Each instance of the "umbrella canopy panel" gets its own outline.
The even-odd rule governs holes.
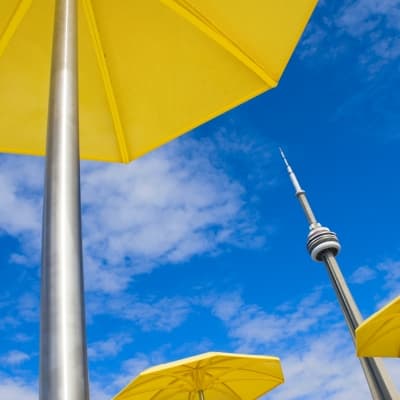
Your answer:
[[[148,369],[143,372],[117,395],[113,400],[199,400],[199,391],[203,392],[205,400],[254,400],[281,384],[284,379],[279,359],[274,357],[221,353],[206,353],[201,355],[161,365]]]
[[[356,341],[357,355],[360,357],[400,357],[400,295],[367,319],[356,329]]]
[[[317,0],[298,0],[294,1],[258,0],[235,1],[225,0],[140,0],[133,1],[108,0],[79,0],[79,84],[81,158],[106,161],[129,162],[214,117],[276,85],[298,41]],[[5,152],[44,155],[49,86],[51,43],[54,9],[54,0],[2,0],[0,15],[0,151]]]

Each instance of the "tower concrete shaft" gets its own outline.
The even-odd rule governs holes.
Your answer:
[[[282,150],[280,149],[281,155],[285,163],[290,178],[295,189],[296,195],[302,207],[308,221],[310,230],[307,240],[307,248],[313,260],[324,263],[327,269],[332,284],[349,329],[353,342],[355,342],[355,329],[359,326],[363,319],[337,262],[336,255],[340,252],[341,247],[336,234],[326,227],[323,227],[317,220],[307,199],[305,192],[300,185]],[[376,400],[398,400],[400,397],[385,368],[382,361],[377,358],[359,358],[363,370],[373,399]]]

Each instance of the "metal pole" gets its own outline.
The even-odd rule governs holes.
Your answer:
[[[198,392],[199,396],[199,400],[205,400],[204,392],[203,390],[199,390]]]
[[[321,254],[322,260],[326,266],[327,270],[347,323],[351,336],[355,342],[355,329],[359,326],[363,319],[344,278],[334,255],[331,251],[327,250]],[[368,383],[373,399],[386,400],[399,398],[396,390],[392,382],[387,373],[382,361],[378,358],[359,358],[362,367]]]
[[[85,400],[89,399],[87,365],[83,285],[80,201],[80,188],[78,116],[77,31],[77,0],[56,0],[48,123],[46,170],[43,221],[41,312],[40,377],[39,388],[39,400]]]

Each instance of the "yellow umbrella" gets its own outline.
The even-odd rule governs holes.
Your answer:
[[[317,1],[315,0],[87,0],[0,0],[0,151],[24,154],[46,155],[42,264],[40,400],[84,400],[88,399],[83,289],[79,170],[79,158],[106,161],[128,162],[256,95],[276,86]],[[45,134],[47,118],[47,139]]]
[[[283,374],[279,358],[267,356],[236,354],[211,352],[164,364],[147,369],[140,374],[118,394],[114,398],[114,400],[207,400],[255,400],[284,382]]]
[[[113,0],[79,0],[79,72],[80,138],[81,158],[105,161],[129,162],[210,119],[251,98],[276,86],[315,5],[317,0],[137,0],[131,1]],[[48,102],[50,61],[54,0],[1,0],[0,18],[0,151],[7,152],[40,155],[45,155],[47,106]]]
[[[360,357],[400,357],[400,296],[399,296],[364,321],[356,330],[356,341],[357,355]]]

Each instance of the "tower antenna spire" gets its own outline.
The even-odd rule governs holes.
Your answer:
[[[288,173],[291,181],[294,187],[296,196],[298,199],[302,207],[307,219],[310,226],[310,230],[320,226],[315,216],[307,199],[305,192],[301,187],[299,182],[286,157],[281,147],[279,147],[280,154],[287,168]]]
[[[339,241],[335,233],[328,228],[322,226],[316,219],[306,196],[305,192],[301,187],[283,151],[279,148],[282,157],[295,190],[296,195],[301,205],[309,223],[310,231],[307,238],[307,248],[312,259],[324,263],[327,269],[330,278],[354,343],[355,341],[355,329],[359,326],[363,319],[343,276],[336,258],[341,248]],[[381,360],[374,358],[359,358],[363,370],[370,389],[373,400],[394,400],[400,398]]]

